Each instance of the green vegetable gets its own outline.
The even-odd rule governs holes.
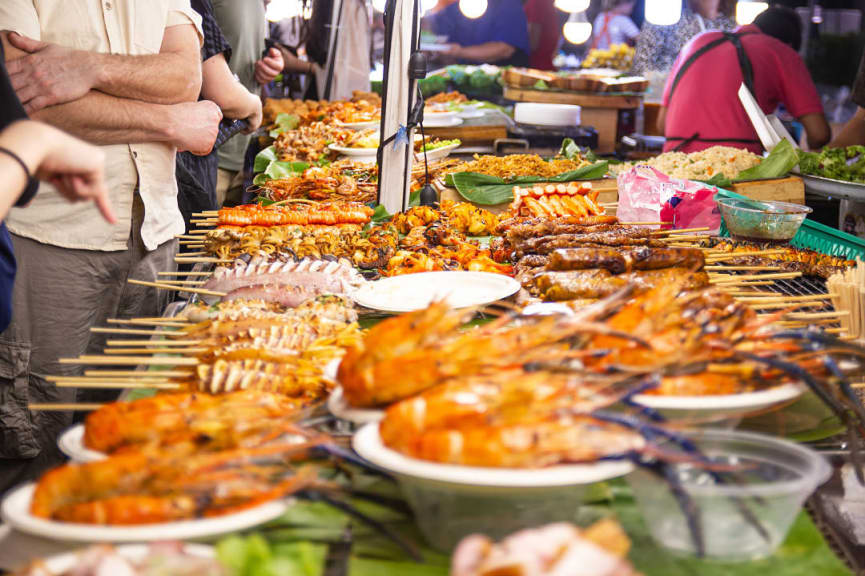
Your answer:
[[[563,173],[548,179],[530,176],[523,176],[507,180],[493,176],[478,173],[464,172],[450,174],[446,179],[447,184],[456,188],[462,197],[469,201],[482,205],[493,205],[513,201],[513,186],[520,185],[552,182],[557,183],[584,180],[599,179],[606,175],[608,166],[607,161],[601,161],[575,170]]]
[[[740,172],[734,179],[734,181],[779,178],[787,175],[798,162],[798,156],[795,149],[785,138],[779,142],[761,163],[751,168]]]
[[[549,90],[549,85],[543,80],[539,80],[533,85],[533,89],[538,90],[544,91]]]
[[[300,118],[294,115],[286,113],[279,113],[274,122],[275,127],[269,131],[269,136],[272,138],[276,138],[281,134],[290,130],[293,130],[297,128],[300,122]]]
[[[311,166],[307,163],[301,162],[295,162],[273,161],[267,167],[264,172],[256,175],[253,181],[253,185],[260,185],[269,180],[279,179],[301,174]]]
[[[256,173],[260,173],[265,171],[270,163],[278,160],[278,156],[276,152],[275,146],[272,145],[260,151],[255,157],[254,162],[253,171]]]
[[[800,170],[803,174],[807,174],[851,182],[865,183],[865,146],[852,146],[845,148],[827,148],[818,153],[799,151],[799,162]]]
[[[442,148],[453,145],[458,145],[462,142],[458,139],[452,139],[450,140],[443,140],[435,142],[429,142],[424,144],[423,150],[428,152],[434,150]]]

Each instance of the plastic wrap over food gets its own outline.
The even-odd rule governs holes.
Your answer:
[[[718,233],[721,223],[721,216],[714,200],[716,189],[701,183],[688,180],[671,178],[656,169],[646,166],[638,166],[630,170],[619,174],[617,178],[618,196],[618,206],[616,214],[620,222],[668,222],[672,224],[657,227],[682,229],[686,228],[709,227],[708,233]]]

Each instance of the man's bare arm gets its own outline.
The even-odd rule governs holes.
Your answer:
[[[29,112],[31,116],[68,132],[92,143],[104,145],[123,143],[156,142],[168,142],[183,150],[189,150],[195,153],[207,153],[211,149],[221,116],[218,106],[208,101],[163,105],[122,98],[91,90],[77,100]],[[26,54],[8,43],[7,38],[0,36],[6,50],[6,57],[9,64]]]
[[[170,27],[165,29],[160,53],[153,55],[117,55],[75,50],[55,44],[45,43],[13,33],[8,35],[8,43],[18,54],[7,57],[9,74],[14,88],[29,111],[78,99],[93,89],[116,96],[160,104],[170,104],[195,100],[200,90],[201,74],[198,35],[192,23]]]

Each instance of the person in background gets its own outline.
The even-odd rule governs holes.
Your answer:
[[[440,54],[443,58],[461,63],[475,64],[484,63],[500,65],[528,66],[530,49],[526,16],[520,0],[489,0],[485,13],[478,18],[470,19],[463,15],[457,2],[428,17],[433,30],[437,34],[447,36],[449,44],[448,49]]]
[[[178,148],[204,154],[211,150],[222,115],[214,102],[196,102],[200,87],[200,21],[186,0],[116,0],[95,4],[89,0],[3,0],[0,4],[0,30],[12,31],[2,35],[6,64],[15,93],[31,116],[99,146],[105,155],[106,186],[118,218],[115,224],[106,222],[92,203],[68,206],[59,189],[46,183],[27,209],[13,208],[6,219],[19,266],[14,286],[12,323],[0,337],[0,438],[0,490],[35,475],[63,460],[55,440],[74,421],[72,412],[28,412],[28,403],[105,401],[116,397],[116,391],[61,389],[45,381],[49,375],[79,376],[84,367],[59,363],[57,359],[101,352],[105,336],[91,333],[91,327],[105,324],[108,318],[158,315],[164,310],[169,294],[154,288],[127,284],[127,278],[154,281],[158,272],[173,269],[178,236],[185,228],[177,206],[174,156]]]
[[[651,78],[656,75],[665,79],[680,51],[697,34],[709,30],[733,30],[736,26],[733,14],[736,4],[735,0],[686,0],[686,5],[679,21],[675,25],[661,26],[645,21],[639,35],[635,48],[633,73]]]
[[[210,0],[191,0],[191,7],[201,16],[204,39],[201,50],[202,68],[202,82],[199,100],[209,100],[218,105],[226,120],[246,120],[247,126],[243,133],[249,134],[257,130],[262,120],[262,108],[261,99],[247,90],[232,73],[228,65],[231,55],[231,47],[223,35],[214,17]],[[202,156],[183,151],[177,154],[178,204],[188,227],[193,213],[218,208],[216,193],[218,161],[216,150]]]
[[[810,147],[817,148],[829,141],[830,131],[824,115],[821,100],[804,63],[797,53],[801,39],[801,23],[795,11],[785,7],[772,7],[760,14],[752,25],[742,26],[733,33],[706,32],[695,37],[683,50],[676,61],[668,78],[658,122],[659,128],[666,137],[665,150],[697,151],[716,145],[734,146],[761,153],[762,145],[737,95],[740,86],[743,82],[749,87],[764,113],[771,114],[781,104],[803,124]]]
[[[863,53],[852,90],[851,97],[852,102],[857,106],[855,113],[844,125],[835,136],[828,146],[833,147],[845,147],[855,145],[865,145],[865,53]]]
[[[590,48],[605,50],[613,45],[622,44],[634,45],[641,31],[630,17],[636,4],[635,0],[604,0],[603,11],[598,14],[594,20],[592,32],[593,36]]]
[[[364,0],[343,0],[340,20],[342,33],[336,38],[336,57],[333,62],[333,76],[328,87],[328,54],[330,37],[328,32],[332,18],[333,0],[319,0],[312,3],[312,17],[303,23],[299,45],[304,45],[308,60],[302,59],[286,47],[278,45],[285,63],[285,70],[292,73],[309,75],[310,80],[306,97],[312,99],[349,100],[355,91],[369,92],[370,88],[369,72],[371,68],[370,55],[371,34],[370,15]]]
[[[547,70],[554,70],[553,57],[558,47],[561,36],[562,28],[558,10],[555,8],[553,0],[527,0],[523,7],[526,15],[530,48],[529,66],[534,69]]]
[[[213,13],[220,28],[232,49],[232,56],[228,67],[248,91],[256,95],[261,94],[261,87],[273,81],[282,71],[284,64],[281,53],[275,48],[266,48],[267,22],[265,16],[265,3],[261,0],[212,0]],[[244,185],[244,157],[252,135],[239,135],[226,142],[218,151],[217,202],[220,206],[224,204],[233,205],[242,201]]]

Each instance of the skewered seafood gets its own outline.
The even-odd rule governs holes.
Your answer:
[[[220,209],[218,213],[218,226],[244,227],[249,226],[322,225],[353,224],[365,224],[369,222],[373,213],[371,208],[363,204],[355,202],[330,202],[311,205],[306,203],[295,203],[289,206],[278,206],[274,205],[266,206],[255,204]]]
[[[309,404],[320,401],[328,396],[333,384],[324,377],[318,363],[312,362],[305,357],[280,356],[276,362],[252,358],[242,359],[218,358],[211,363],[198,365],[194,379],[188,383],[191,389],[212,394],[221,394],[244,390],[253,390],[277,393],[291,398],[295,398]],[[254,356],[250,354],[233,354],[237,357]]]
[[[218,267],[203,288],[227,293],[223,300],[247,299],[256,298],[268,301],[275,301],[287,307],[295,307],[310,299],[323,294],[346,294],[361,286],[365,281],[347,259],[331,260],[306,258],[299,261],[282,261],[261,257],[254,257],[247,263],[238,260],[232,268]]]
[[[552,218],[566,217],[570,216],[581,217],[603,215],[604,209],[596,203],[599,192],[591,189],[591,184],[583,182],[569,182],[569,183],[538,185],[528,188],[514,187],[514,199],[509,208],[509,212],[517,216]]]
[[[261,423],[267,423],[268,435],[279,429],[274,419],[282,425],[302,416],[301,403],[286,396],[269,392],[246,390],[222,395],[195,393],[162,394],[132,401],[106,404],[86,417],[83,442],[87,448],[106,453],[190,442],[199,450],[237,447],[243,442],[247,447],[251,437],[265,429]]]
[[[397,247],[399,233],[391,226],[380,226],[364,233],[359,225],[341,225],[337,226],[286,226],[230,228],[221,228],[208,232],[204,241],[206,251],[222,259],[236,258],[243,254],[252,255],[286,253],[295,258],[321,258],[327,256],[350,258],[354,264],[362,268],[376,268],[384,266]]]
[[[278,304],[261,300],[243,300],[239,299],[228,302],[220,302],[210,305],[199,302],[187,305],[182,314],[187,320],[198,323],[184,330],[183,338],[206,337],[210,335],[225,334],[224,330],[237,330],[239,326],[254,325],[261,322],[279,323],[293,319],[303,320],[311,325],[315,325],[321,322],[347,324],[357,321],[357,315],[351,302],[343,297],[332,295],[324,295],[308,301],[295,308],[287,308]]]
[[[415,395],[457,374],[472,374],[490,367],[518,365],[543,358],[549,361],[558,357],[564,340],[581,329],[575,324],[560,321],[554,317],[527,317],[524,324],[508,325],[496,322],[464,332],[458,332],[457,328],[467,320],[466,312],[450,311],[445,303],[433,303],[428,308],[383,321],[369,330],[362,342],[348,350],[339,367],[338,377],[348,402],[355,406],[373,406],[386,404]],[[405,374],[413,374],[412,378],[406,379]]]
[[[393,223],[401,234],[409,234],[413,228],[428,226],[432,224],[441,222],[451,229],[462,234],[477,236],[492,235],[498,222],[498,217],[492,213],[467,202],[454,203],[453,201],[443,200],[438,210],[430,206],[417,206],[410,208],[406,211],[394,215]]]
[[[811,250],[789,247],[779,247],[775,245],[741,242],[718,238],[714,238],[701,243],[705,246],[738,256],[731,259],[725,259],[724,262],[731,265],[750,265],[773,266],[778,267],[785,271],[798,271],[805,275],[814,276],[826,279],[834,273],[841,272],[852,266],[857,265],[855,261],[840,257],[827,255]],[[749,252],[768,250],[783,250],[782,254],[749,255]]]
[[[82,464],[68,464],[49,471],[37,482],[31,505],[31,513],[36,517],[78,523],[114,525],[148,524],[223,515],[250,508],[315,485],[316,473],[314,468],[295,468],[291,463],[292,459],[302,456],[312,448],[329,442],[326,437],[308,434],[300,438],[296,436],[275,441],[263,446],[198,454],[188,450],[162,451],[157,454],[138,452],[113,456],[104,460]]]

